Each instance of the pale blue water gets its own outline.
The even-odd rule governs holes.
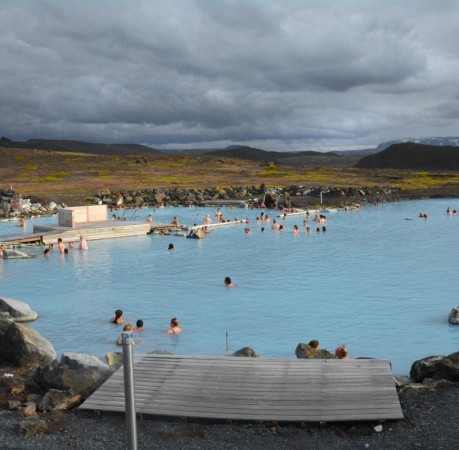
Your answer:
[[[292,217],[280,222],[287,228],[285,233],[272,231],[269,224],[256,225],[254,219],[261,211],[222,208],[225,218],[250,217],[252,234],[244,235],[244,225],[230,225],[216,229],[202,241],[175,236],[146,236],[89,242],[89,251],[73,250],[64,258],[55,249],[50,257],[24,260],[0,260],[0,295],[27,302],[41,316],[31,325],[52,342],[57,352],[72,351],[94,354],[102,358],[106,352],[120,350],[114,343],[122,328],[108,322],[115,309],[123,308],[125,318],[133,324],[139,318],[144,320],[146,328],[136,340],[144,342],[135,349],[139,354],[162,348],[176,354],[197,355],[222,355],[226,353],[226,332],[228,332],[230,353],[244,346],[251,346],[263,357],[295,357],[294,352],[298,343],[318,339],[322,347],[332,351],[340,344],[347,344],[351,357],[367,356],[390,359],[395,374],[407,374],[413,361],[422,357],[459,351],[459,326],[448,325],[447,317],[451,308],[459,305],[458,251],[459,247],[459,216],[446,216],[446,207],[459,210],[459,199],[451,200],[428,200],[384,204],[377,208],[368,205],[361,211],[328,213],[327,233],[316,233],[314,221],[312,234],[307,235],[302,224],[303,217]],[[176,214],[183,223],[191,225],[202,220],[206,213],[213,215],[215,209],[166,208],[157,210],[152,215],[157,222],[170,222]],[[177,316],[184,331],[180,336],[167,336],[163,334],[172,316]],[[0,236],[22,233],[14,222],[0,224]],[[224,288],[224,276],[231,276],[237,287]],[[292,235],[293,224],[299,224],[301,232],[297,237]],[[142,222],[152,210],[143,209],[140,213]],[[420,211],[430,214],[427,220],[417,218]],[[169,243],[174,243],[175,252],[166,251]],[[57,217],[38,220],[56,223]]]

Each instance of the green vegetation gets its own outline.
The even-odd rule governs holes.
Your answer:
[[[38,183],[48,183],[48,182],[52,183],[56,182],[60,182],[64,181],[64,178],[61,178],[53,176],[47,176],[39,178],[33,180],[33,182]]]
[[[178,185],[187,183],[191,183],[196,180],[195,179],[191,177],[185,177],[165,176],[161,176],[155,179],[156,184],[157,183],[170,183],[176,185]]]

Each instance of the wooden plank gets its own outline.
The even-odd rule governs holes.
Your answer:
[[[136,404],[137,412],[143,414],[220,419],[295,421],[330,421],[399,419],[403,416],[393,380],[389,361],[379,360],[302,360],[222,357],[190,357],[170,355],[145,355],[136,358],[134,371]],[[124,388],[122,367],[81,405],[82,409],[124,412]]]

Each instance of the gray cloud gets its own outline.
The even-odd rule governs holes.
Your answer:
[[[456,79],[459,67],[457,25],[459,2],[426,0],[410,0],[403,2],[322,1],[192,0],[77,1],[63,2],[58,0],[17,2],[12,0],[0,0],[0,133],[13,139],[45,138],[90,140],[100,142],[138,142],[160,147],[229,145],[235,142],[277,150],[331,149],[374,145],[385,140],[410,136],[459,134],[456,103],[459,91]]]

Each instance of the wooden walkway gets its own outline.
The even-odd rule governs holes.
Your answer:
[[[402,419],[403,415],[393,380],[389,360],[345,360],[274,359],[229,357],[196,357],[161,355],[146,355],[136,358],[134,370],[136,405],[136,411],[140,414],[195,418],[261,421],[314,422],[357,421],[392,419]],[[123,367],[121,368],[79,407],[88,410],[124,412],[124,400]]]
[[[58,238],[62,238],[64,243],[78,241],[81,234],[88,240],[108,239],[144,235],[150,233],[152,229],[152,223],[135,221],[128,221],[108,220],[106,221],[78,224],[73,227],[67,227],[56,224],[42,225],[34,225],[32,234],[25,234],[0,238],[3,243],[13,245],[28,243],[55,244]],[[158,227],[168,227],[164,224],[154,223]]]

